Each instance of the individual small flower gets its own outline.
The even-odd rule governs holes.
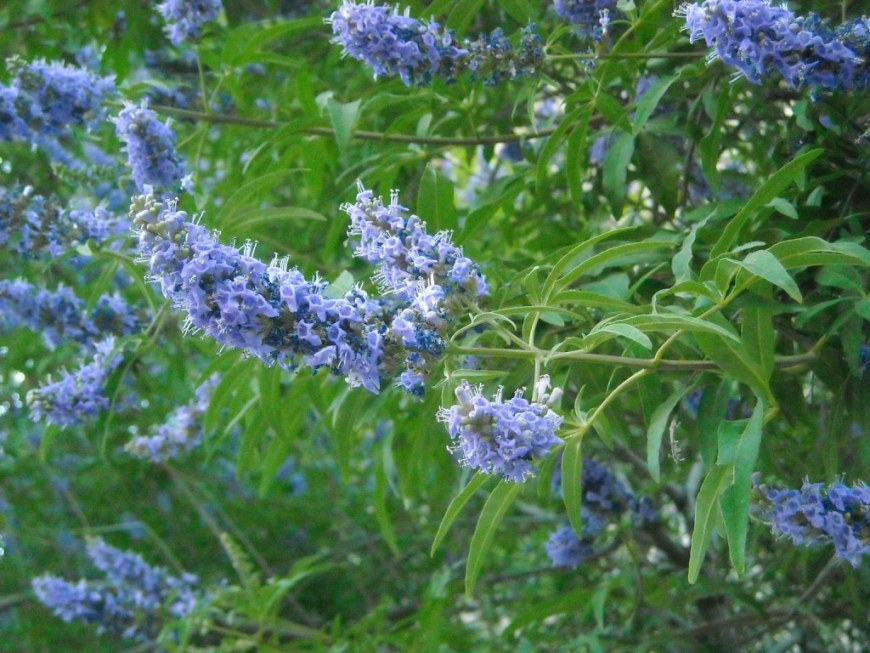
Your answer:
[[[332,27],[334,36],[333,42],[343,46],[345,54],[365,63],[374,69],[375,77],[398,75],[407,86],[429,84],[434,76],[439,75],[450,81],[454,80],[458,63],[468,53],[460,47],[451,31],[442,29],[437,22],[423,22],[399,13],[397,8],[386,5],[375,6],[372,2],[359,4],[351,0],[344,0],[343,4],[326,20]]]
[[[577,26],[581,34],[597,39],[601,38],[606,31],[612,16],[617,13],[616,8],[617,0],[554,0],[553,9],[557,16],[566,22]]]
[[[102,296],[91,313],[86,311],[84,302],[75,295],[70,288],[60,285],[55,291],[36,286],[21,279],[13,280],[0,280],[0,328],[7,329],[22,326],[41,334],[48,347],[55,348],[66,342],[78,342],[90,350],[98,339],[107,335],[124,336],[134,333],[141,326],[138,317],[124,299],[118,295]]]
[[[126,445],[126,450],[136,457],[157,463],[173,459],[198,446],[202,441],[204,433],[202,423],[214,389],[220,380],[219,375],[214,374],[196,389],[194,400],[172,412],[164,423],[160,425],[152,435],[136,437]]]
[[[173,45],[180,46],[184,41],[196,39],[200,36],[203,25],[216,20],[223,8],[220,0],[165,0],[154,7],[166,21],[165,31]]]
[[[170,187],[178,185],[186,173],[184,166],[174,147],[175,135],[169,126],[169,122],[164,123],[159,120],[156,113],[147,108],[147,104],[143,102],[140,106],[128,103],[115,119],[117,135],[125,142],[125,147],[134,182],[141,192],[148,186]]]
[[[29,392],[27,398],[31,411],[31,417],[34,422],[45,420],[49,423],[64,427],[75,426],[83,423],[109,406],[109,400],[104,393],[108,378],[121,361],[122,356],[114,351],[114,338],[111,337],[95,345],[96,353],[93,360],[73,372],[64,372],[60,380],[45,384]]]
[[[161,620],[167,618],[180,618],[190,613],[202,597],[196,591],[197,578],[187,573],[177,578],[162,568],[151,566],[138,554],[117,549],[98,538],[88,542],[87,552],[95,566],[106,575],[106,581],[100,583],[81,580],[75,583],[48,574],[32,580],[32,586],[38,600],[66,622],[79,621],[96,624],[99,632],[110,632],[141,642],[153,641],[158,634]]]
[[[866,88],[868,80],[867,61],[861,57],[870,40],[866,18],[851,23],[839,31],[830,29],[815,13],[807,17],[798,16],[785,6],[772,5],[769,0],[706,0],[699,4],[683,4],[676,13],[685,19],[691,42],[702,39],[714,50],[710,58],[719,58],[728,65],[735,67],[752,83],[758,84],[774,70],[780,73],[792,88],[814,87],[826,90],[850,90]]]
[[[446,424],[450,435],[455,443],[450,449],[463,465],[491,474],[497,474],[511,482],[521,483],[535,474],[534,461],[544,459],[562,440],[556,434],[563,420],[544,403],[530,402],[523,398],[520,390],[511,400],[503,401],[500,389],[491,401],[482,395],[482,387],[473,387],[464,380],[455,392],[458,403],[448,408],[441,407],[437,418]]]
[[[857,568],[860,564],[864,555],[870,554],[870,487],[859,483],[851,487],[836,482],[826,488],[824,484],[805,482],[800,490],[768,488],[764,485],[756,485],[757,501],[754,507],[757,518],[769,523],[774,534],[785,536],[796,545],[816,546],[832,542],[837,556]]]

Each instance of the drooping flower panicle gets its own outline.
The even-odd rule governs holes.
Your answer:
[[[515,48],[499,28],[474,40],[459,41],[453,33],[434,21],[421,21],[399,12],[397,7],[344,0],[343,4],[326,20],[333,28],[333,42],[342,46],[345,54],[372,67],[376,77],[398,75],[407,86],[430,84],[436,76],[452,83],[459,75],[469,72],[473,78],[480,78],[490,84],[536,72],[543,58],[542,41],[531,26],[521,30],[519,47]]]
[[[197,388],[194,399],[189,403],[178,408],[172,412],[164,423],[160,425],[152,435],[136,437],[126,445],[126,449],[134,456],[156,463],[174,459],[198,446],[203,440],[203,420],[213,392],[220,379],[219,375],[214,374]]]
[[[10,85],[0,88],[0,140],[22,139],[31,140],[39,136],[63,136],[70,126],[84,126],[89,128],[97,126],[105,116],[104,102],[115,94],[116,88],[112,78],[95,76],[90,70],[68,65],[62,62],[48,62],[43,59],[27,62],[14,58],[7,61],[7,65],[14,75]]]
[[[7,329],[23,326],[35,332],[40,333],[48,346],[54,348],[68,341],[84,345],[86,349],[92,348],[99,339],[111,335],[122,337],[134,333],[140,326],[139,318],[123,298],[116,294],[101,297],[92,311],[86,311],[84,302],[75,295],[70,288],[60,285],[55,291],[36,286],[21,279],[10,281],[0,279],[0,328]]]
[[[393,192],[389,205],[361,186],[355,204],[345,204],[342,208],[350,218],[349,234],[357,241],[356,255],[378,266],[376,278],[383,291],[395,293],[401,301],[411,301],[417,293],[420,283],[425,282],[442,287],[446,295],[453,297],[466,297],[473,300],[487,296],[488,290],[485,279],[476,265],[464,255],[462,249],[452,243],[450,233],[442,231],[432,235],[427,232],[425,222],[398,203],[398,194]]]
[[[219,243],[205,227],[195,223],[171,201],[159,202],[151,195],[135,198],[130,212],[139,228],[140,255],[149,264],[151,280],[159,284],[165,297],[186,314],[186,328],[201,331],[226,346],[243,349],[268,364],[276,363],[292,369],[301,362],[315,369],[324,367],[345,376],[352,385],[362,385],[374,393],[380,388],[387,328],[383,321],[384,308],[357,287],[338,297],[330,297],[328,284],[317,279],[308,280],[297,269],[288,269],[286,260],[275,260],[268,266],[252,256],[253,247],[248,244],[243,251]]]
[[[80,425],[109,406],[109,399],[105,395],[105,385],[110,375],[122,360],[122,356],[115,350],[114,338],[110,337],[94,345],[96,352],[93,359],[73,372],[63,372],[60,380],[47,383],[29,392],[27,398],[31,411],[31,417],[34,422],[44,421],[63,427]]]
[[[422,221],[414,215],[406,218],[396,200],[388,207],[362,187],[356,204],[343,207],[351,216],[351,235],[361,236],[360,250],[370,261],[379,263],[378,280],[387,294],[382,300],[371,297],[358,285],[340,296],[334,296],[328,284],[318,279],[308,280],[297,269],[287,269],[287,260],[274,260],[269,266],[252,257],[254,245],[246,244],[243,250],[218,244],[216,235],[194,222],[171,201],[158,202],[152,195],[135,198],[130,212],[139,230],[139,248],[143,261],[149,263],[151,279],[159,284],[164,295],[187,314],[187,327],[201,331],[224,345],[243,349],[266,362],[293,368],[301,363],[314,369],[327,368],[351,382],[378,393],[383,379],[394,379],[412,394],[421,394],[432,367],[443,352],[447,328],[462,296],[473,301],[486,294],[486,282],[475,265],[453,244],[446,233],[429,236]]]
[[[125,217],[120,217],[100,207],[89,209],[69,209],[62,206],[55,198],[38,195],[32,187],[10,189],[0,188],[0,245],[28,258],[43,256],[58,257],[92,240],[96,243],[102,243],[129,231],[129,223]]]
[[[855,567],[860,565],[863,557],[870,553],[870,487],[863,485],[848,486],[841,483],[834,483],[827,487],[822,483],[805,482],[801,489],[778,489],[759,484],[756,488],[758,499],[754,509],[759,519],[769,523],[774,533],[789,538],[795,545],[816,546],[832,542],[837,556]]]
[[[106,575],[106,582],[98,583],[83,580],[73,583],[55,576],[46,575],[33,579],[32,585],[38,600],[66,622],[79,621],[96,624],[100,632],[111,632],[133,640],[145,642],[154,640],[159,631],[160,621],[165,618],[180,618],[190,613],[196,606],[199,596],[196,590],[197,578],[189,573],[178,577],[169,574],[164,568],[151,566],[138,554],[117,549],[98,538],[88,542],[87,553],[94,565]]]
[[[351,0],[345,0],[328,20],[334,32],[334,42],[342,45],[346,54],[371,66],[376,76],[399,76],[407,86],[429,84],[435,74],[449,80],[455,79],[459,61],[468,53],[459,46],[452,32],[444,29],[436,22],[423,22],[399,13],[398,9],[387,5],[376,5],[372,2],[358,3]]]
[[[815,14],[806,17],[798,16],[784,5],[772,5],[770,0],[706,0],[699,4],[683,4],[676,13],[685,19],[691,42],[702,39],[715,50],[710,56],[736,68],[752,83],[758,84],[773,71],[779,72],[792,88],[809,87],[832,91],[846,91],[866,88],[868,84],[868,62],[862,56],[870,43],[870,30],[866,19],[860,19],[833,30]]]
[[[168,187],[177,186],[185,176],[185,167],[174,147],[175,135],[168,123],[161,122],[154,111],[147,108],[147,102],[139,105],[127,104],[115,119],[117,134],[124,142],[134,182],[139,190],[143,191],[147,186]]]
[[[617,521],[623,514],[630,513],[635,524],[643,524],[655,521],[659,516],[647,497],[640,497],[631,492],[610,469],[595,460],[587,459],[583,463],[582,477],[580,481],[582,489],[582,534],[579,538],[572,528],[565,526],[552,533],[546,545],[546,550],[554,565],[560,567],[575,568],[595,552],[595,539],[604,531],[607,524]],[[561,474],[561,466],[557,464],[552,481],[553,486],[561,491],[564,480]]]
[[[204,25],[215,21],[223,8],[221,0],[164,0],[154,7],[159,12],[166,22],[165,31],[173,45],[180,46],[186,41],[196,39],[200,36]]]
[[[455,443],[450,449],[463,465],[491,474],[498,475],[511,482],[519,483],[535,475],[535,462],[544,458],[563,440],[555,435],[564,420],[545,403],[531,402],[525,399],[520,392],[505,402],[500,389],[491,401],[483,396],[481,387],[473,387],[464,380],[455,391],[458,403],[448,408],[441,407],[437,418],[446,424],[450,435]],[[538,392],[543,402],[553,398]]]

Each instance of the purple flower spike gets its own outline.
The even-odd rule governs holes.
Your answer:
[[[544,403],[530,402],[523,398],[520,392],[506,402],[502,400],[501,389],[491,401],[483,396],[481,387],[474,388],[464,380],[455,392],[459,404],[439,410],[438,419],[446,424],[451,438],[457,443],[450,448],[463,465],[491,474],[496,474],[511,482],[520,483],[535,475],[534,461],[543,459],[563,440],[555,435],[563,420]],[[541,400],[548,400],[547,394]]]

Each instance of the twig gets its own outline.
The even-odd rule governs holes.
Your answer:
[[[390,134],[375,131],[357,130],[352,133],[352,137],[361,140],[444,146],[470,146],[517,142],[547,137],[553,133],[555,129],[547,129],[526,134],[506,134],[471,138],[463,137],[420,136],[407,134]],[[231,124],[256,128],[273,129],[288,127],[291,123],[286,123],[219,114],[211,114],[161,105],[150,105],[150,108],[159,113],[219,124]],[[331,137],[335,137],[335,130],[327,127],[302,127],[297,130],[300,134]]]

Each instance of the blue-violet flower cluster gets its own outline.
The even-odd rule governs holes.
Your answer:
[[[134,198],[130,211],[139,230],[139,250],[143,261],[149,265],[151,280],[159,284],[164,295],[187,315],[186,328],[201,331],[226,346],[243,349],[268,364],[277,363],[292,370],[301,363],[314,369],[325,368],[345,377],[352,386],[362,385],[371,392],[378,392],[383,379],[397,377],[404,366],[402,384],[414,392],[424,377],[422,366],[425,357],[419,353],[432,347],[423,330],[419,330],[422,339],[410,353],[403,342],[418,333],[417,329],[393,329],[396,299],[384,302],[371,298],[360,286],[333,297],[328,284],[315,277],[311,281],[296,269],[288,269],[286,259],[274,259],[269,266],[253,257],[254,246],[249,243],[242,250],[218,243],[217,236],[193,221],[171,201],[158,202],[151,194]],[[421,289],[413,301],[415,313],[410,318],[441,320],[440,302],[445,293],[438,286]]]
[[[561,527],[552,533],[546,545],[546,550],[554,565],[562,567],[575,568],[594,552],[595,538],[603,532],[607,523],[618,520],[624,513],[631,513],[634,522],[639,525],[655,521],[659,517],[648,498],[635,495],[604,465],[593,460],[588,459],[584,461],[581,483],[582,489],[582,534],[579,538],[571,527]],[[561,475],[561,468],[558,464],[554,470],[553,485],[561,491],[564,480]]]
[[[205,24],[215,21],[222,10],[221,0],[164,0],[154,7],[159,12],[166,22],[165,31],[173,45],[180,46],[185,40],[198,38]]]
[[[838,90],[846,91],[866,88],[868,84],[867,60],[861,58],[870,41],[866,18],[843,25],[839,33],[814,14],[807,17],[798,16],[786,7],[772,5],[769,0],[706,0],[699,4],[683,4],[676,13],[684,18],[691,42],[702,39],[715,51],[710,55],[736,68],[752,83],[758,84],[773,71],[778,71],[792,88],[810,87],[833,91]]]
[[[515,49],[501,31],[497,30],[474,41],[459,41],[452,32],[433,21],[421,21],[400,13],[396,7],[344,0],[343,4],[326,20],[333,28],[333,42],[342,46],[345,54],[365,63],[374,69],[375,77],[398,75],[407,86],[430,84],[436,75],[450,83],[466,71],[491,83],[535,72],[543,57],[542,41],[532,28],[523,29],[519,47]]]
[[[585,36],[597,39],[601,38],[611,17],[616,13],[616,0],[553,0],[553,9],[557,16],[566,22],[577,26],[581,33]]]
[[[96,127],[105,116],[104,102],[117,92],[112,77],[99,77],[88,70],[58,62],[48,62],[42,59],[27,63],[17,58],[10,58],[6,65],[14,75],[9,86],[0,84],[0,141],[20,140],[38,145],[53,159],[72,167],[82,167],[80,163],[69,153],[60,140],[68,135],[69,126]]]
[[[805,482],[801,489],[778,489],[760,485],[756,487],[758,498],[754,511],[761,520],[770,523],[773,533],[790,538],[794,544],[810,546],[833,543],[836,555],[855,567],[859,566],[864,555],[870,554],[870,487],[862,484],[850,487],[841,483],[834,483],[827,487],[822,483],[811,483]]]
[[[543,376],[535,393],[538,401],[528,402],[519,390],[511,399],[503,401],[501,388],[491,401],[482,395],[482,387],[473,387],[464,380],[455,391],[458,403],[448,408],[439,408],[438,419],[446,424],[451,437],[456,443],[449,448],[463,465],[491,474],[501,475],[507,481],[519,483],[535,475],[534,461],[543,459],[563,440],[555,435],[564,420],[549,407],[548,402],[555,404],[561,396],[559,389],[547,396],[548,378]]]
[[[92,209],[69,209],[62,207],[56,199],[36,194],[33,187],[27,186],[22,188],[8,189],[0,188],[0,246],[8,248],[23,256],[32,257],[44,255],[58,257],[84,244],[90,240],[100,243],[129,231],[129,224],[125,217],[121,218],[100,207]]]
[[[48,62],[42,59],[27,63],[15,57],[7,61],[8,68],[14,73],[10,86],[0,86],[0,140],[33,140],[41,136],[62,136],[71,125],[96,127],[105,116],[104,102],[115,94],[116,90],[112,77],[98,77],[88,70],[58,62]]]
[[[197,388],[194,399],[189,403],[178,408],[172,412],[164,423],[160,425],[152,435],[136,437],[125,446],[132,455],[151,462],[158,463],[173,459],[198,446],[202,441],[204,432],[202,422],[209,405],[212,393],[221,378],[215,373]]]
[[[125,147],[134,182],[141,192],[148,186],[169,187],[180,183],[185,175],[185,168],[174,148],[175,136],[168,123],[162,123],[155,112],[147,108],[144,102],[140,105],[127,104],[115,119],[117,135],[125,142]]]
[[[83,423],[109,406],[109,400],[105,395],[105,385],[110,375],[122,360],[121,354],[115,351],[115,344],[113,336],[94,345],[96,352],[91,361],[72,372],[63,372],[60,380],[45,384],[29,392],[27,398],[31,411],[30,415],[33,422],[45,421],[63,427],[75,426]]]
[[[83,579],[75,583],[48,574],[32,580],[32,586],[39,601],[65,622],[80,621],[97,625],[99,632],[111,632],[133,640],[144,642],[155,640],[163,619],[181,618],[193,611],[199,598],[196,588],[199,579],[186,573],[179,577],[173,576],[164,568],[151,566],[138,554],[117,549],[98,538],[88,542],[87,553],[93,563],[106,577],[105,582],[91,582]]]
[[[60,285],[53,291],[28,283],[22,279],[12,280],[0,280],[0,329],[10,329],[22,326],[41,334],[47,345],[53,349],[67,341],[77,342],[90,349],[99,338],[110,334],[121,337],[132,334],[138,330],[140,323],[137,315],[119,294],[105,295],[100,298],[92,311],[88,312],[83,301],[76,296],[70,288]]]
[[[428,233],[424,221],[399,204],[397,194],[393,192],[389,205],[361,186],[355,203],[341,206],[350,218],[349,235],[358,242],[356,255],[377,266],[375,278],[381,290],[391,302],[394,315],[391,320],[390,331],[410,353],[404,360],[406,369],[399,381],[410,392],[420,393],[427,368],[444,350],[447,328],[465,302],[475,303],[488,294],[486,280],[476,265],[464,255],[462,249],[452,243],[449,232]]]

